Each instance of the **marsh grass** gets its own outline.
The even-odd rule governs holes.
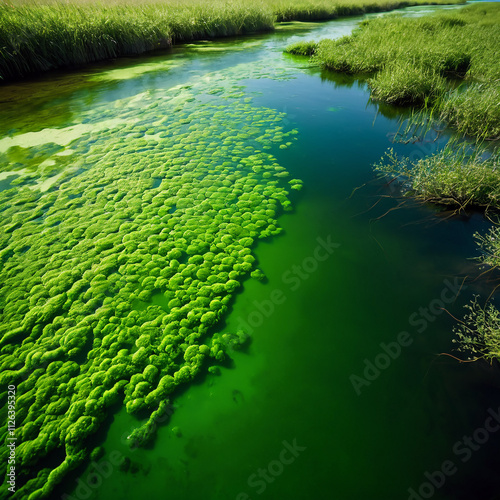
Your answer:
[[[300,41],[302,42],[297,42],[291,45],[286,48],[285,52],[291,54],[305,56],[310,56],[314,55],[317,49],[317,43],[313,41],[308,41],[304,42]]]
[[[474,82],[464,92],[459,89],[450,92],[442,102],[441,107],[441,116],[457,129],[458,131],[468,135],[481,135],[496,139],[500,139],[500,89],[499,80],[480,83]]]
[[[390,104],[400,105],[413,104],[424,104],[430,101],[434,101],[446,91],[446,84],[443,78],[434,72],[416,67],[408,61],[406,64],[396,64],[386,66],[386,70],[377,73],[373,78],[369,80],[369,84],[372,88],[372,98],[376,100],[380,100]]]
[[[391,176],[392,180],[401,184],[404,193],[420,200],[453,208],[459,212],[466,212],[472,208],[478,208],[485,211],[494,225],[484,234],[474,234],[480,250],[479,263],[490,269],[500,269],[500,228],[498,224],[500,204],[500,157],[498,149],[492,153],[483,145],[475,145],[465,141],[460,144],[451,141],[442,151],[414,162],[404,157],[398,157],[391,149],[375,168],[385,176]],[[459,346],[458,351],[468,354],[470,360],[484,359],[490,363],[496,359],[500,361],[500,311],[489,301],[482,307],[477,297],[466,306],[467,312],[454,328]],[[407,133],[416,134],[429,128],[430,121],[426,124],[409,126],[402,132],[402,137]]]
[[[107,2],[95,0],[72,1],[42,0],[37,2],[24,0],[13,0],[0,3],[0,79],[12,80],[56,68],[81,66],[91,62],[127,55],[139,54],[156,49],[168,47],[175,43],[273,30],[276,21],[330,19],[343,15],[353,15],[368,12],[389,10],[403,6],[430,3],[423,0],[405,1],[383,0],[276,0],[268,2],[264,0],[112,0]],[[439,0],[431,3],[453,3],[454,0]]]
[[[454,330],[455,334],[457,335],[459,344],[458,351],[466,353],[469,357],[469,360],[473,360],[484,359],[491,363],[495,360],[500,360],[500,311],[494,307],[491,303],[481,306],[476,296],[473,301],[466,306],[467,312],[463,319]]]
[[[174,43],[188,40],[235,35],[272,29],[274,24],[273,14],[256,4],[247,5],[241,1],[226,2],[219,0],[210,3],[198,0],[192,2],[140,3],[129,2],[105,4],[86,2],[81,4],[54,2],[50,5],[25,3],[10,7],[4,4],[0,9],[0,77],[4,79],[14,79],[60,67],[80,66],[90,62],[126,55],[138,54],[159,48],[169,47]]]
[[[438,108],[442,118],[451,123],[461,132],[484,139],[500,138],[500,62],[497,49],[500,45],[500,5],[482,2],[450,13],[439,13],[418,18],[403,18],[396,15],[364,21],[351,35],[335,40],[322,40],[313,47],[306,47],[316,62],[323,67],[335,71],[360,75],[368,81],[374,99],[393,104],[408,104]],[[297,54],[303,53],[305,48],[298,43],[287,51]]]
[[[482,147],[473,147],[467,143],[456,145],[452,143],[438,153],[413,162],[406,157],[398,157],[391,149],[385,156],[381,162],[375,166],[376,170],[399,179],[406,188],[408,194],[424,201],[448,206],[459,210],[463,210],[474,207],[489,208],[500,208],[500,163],[498,151],[491,155]]]

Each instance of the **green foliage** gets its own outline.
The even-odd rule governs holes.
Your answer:
[[[68,67],[129,54],[138,54],[146,51],[169,46],[174,42],[234,35],[273,29],[273,13],[258,2],[248,5],[238,1],[230,2],[219,0],[209,3],[202,0],[192,0],[188,2],[169,2],[147,1],[142,3],[126,2],[113,2],[106,4],[91,1],[79,3],[46,2],[38,4],[16,2],[13,8],[5,3],[0,6],[0,77],[5,79],[22,77],[33,72],[39,72],[59,67]]]
[[[313,41],[300,41],[295,43],[288,46],[285,50],[285,52],[296,55],[308,56],[312,56],[316,51],[317,47],[317,43]]]
[[[446,90],[446,85],[445,81],[439,74],[430,72],[417,68],[411,64],[396,64],[394,65],[389,65],[381,71],[377,73],[375,77],[369,80],[369,84],[372,89],[372,98],[392,104],[402,105],[411,104],[422,104],[429,100],[433,101],[444,94]]]
[[[465,306],[469,311],[465,316],[462,322],[457,325],[454,331],[458,338],[459,346],[458,350],[473,355],[474,359],[483,358],[491,362],[500,359],[500,311],[490,303],[482,308],[478,301],[478,296],[471,303]]]
[[[457,144],[451,141],[445,149],[431,156],[412,162],[407,158],[397,157],[391,149],[380,164],[376,165],[376,169],[393,177],[392,182],[399,181],[407,193],[422,200],[452,207],[461,210],[473,207],[498,210],[500,206],[500,159],[498,150],[492,151],[480,146],[467,143]],[[475,359],[483,358],[489,361],[500,358],[500,312],[490,302],[484,307],[479,306],[477,296],[472,303],[466,306],[469,311],[454,329],[460,344],[459,350],[473,355]],[[481,249],[481,255],[477,260],[492,268],[500,268],[500,226],[495,225],[485,235],[475,234]]]
[[[424,0],[405,1],[383,0],[300,0],[253,0],[249,2],[241,0],[169,0],[162,2],[157,0],[100,2],[93,0],[67,2],[49,0],[33,3],[21,0],[13,0],[12,4],[5,2],[0,5],[0,79],[14,79],[60,67],[72,67],[124,55],[137,54],[168,46],[180,42],[272,30],[276,21],[333,19],[341,15],[353,15],[382,10],[388,10],[404,5],[428,3]],[[453,3],[454,0],[434,0],[434,3]],[[103,242],[106,247],[110,242]]]
[[[500,226],[496,225],[484,235],[477,233],[475,234],[475,238],[481,250],[481,255],[478,259],[485,265],[492,268],[500,268]]]
[[[386,61],[381,54],[360,43],[360,35],[353,34],[349,36],[344,36],[336,40],[325,39],[319,42],[318,41],[313,60],[317,62],[323,67],[330,70],[352,74],[367,73],[372,73],[383,68]],[[363,32],[367,32],[369,28],[364,28]],[[387,60],[390,60],[388,56]]]
[[[278,22],[297,20],[306,21],[316,21],[336,18],[340,16],[359,15],[369,12],[376,12],[393,9],[404,6],[421,4],[426,2],[417,1],[405,2],[378,0],[334,0],[271,0],[269,3],[272,7]],[[443,0],[437,0],[432,2],[437,4],[444,3],[461,3],[459,2],[447,2]]]
[[[333,40],[321,40],[314,48],[313,61],[330,70],[361,75],[368,79],[373,98],[389,103],[425,105],[441,113],[441,117],[456,126],[459,131],[484,138],[500,138],[500,107],[498,103],[500,92],[500,63],[497,54],[500,43],[500,5],[493,3],[481,3],[448,13],[439,13],[418,18],[402,18],[396,15],[364,21],[352,35]],[[310,50],[306,44],[298,44],[286,50],[295,53]],[[456,87],[459,80],[464,80],[468,84]]]
[[[408,193],[425,201],[442,204],[461,209],[476,206],[499,208],[500,204],[500,164],[498,152],[491,154],[479,148],[472,149],[470,145],[464,144],[460,146],[452,144],[434,155],[412,162],[407,158],[397,156],[392,150],[386,154],[382,162],[375,166],[376,170],[401,180]]]
[[[473,82],[468,86],[466,91],[459,89],[450,92],[443,101],[442,106],[442,118],[452,124],[456,129],[465,134],[476,136],[483,136],[488,139],[500,139],[500,115],[499,111],[500,95],[500,87],[497,79],[496,81],[481,83]]]

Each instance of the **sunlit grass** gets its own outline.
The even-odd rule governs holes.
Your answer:
[[[18,79],[30,74],[43,72],[54,68],[80,66],[95,61],[141,53],[185,41],[237,35],[273,30],[276,21],[293,20],[318,20],[375,11],[389,10],[401,6],[429,3],[424,0],[407,1],[379,0],[278,0],[267,2],[263,0],[113,0],[109,1],[83,0],[78,1],[48,0],[35,1],[23,0],[3,1],[0,7],[0,79]],[[431,3],[453,3],[454,0],[439,0]]]
[[[481,3],[448,13],[439,13],[415,19],[392,16],[364,21],[352,35],[335,40],[322,40],[314,46],[302,47],[300,43],[288,48],[289,52],[299,54],[314,53],[314,60],[323,67],[335,71],[356,74],[368,81],[374,99],[394,104],[417,104],[437,108],[445,119],[455,126],[461,132],[487,139],[500,137],[500,60],[497,55],[500,44],[500,5],[493,3]]]
[[[433,155],[425,157],[415,162],[411,162],[408,158],[397,156],[392,150],[388,152],[381,163],[375,168],[387,175],[399,178],[410,194],[424,201],[446,205],[461,210],[473,207],[494,208],[500,207],[500,161],[498,153],[492,155],[488,154],[480,147],[472,148],[470,144],[464,143],[458,146],[450,145],[441,151]]]

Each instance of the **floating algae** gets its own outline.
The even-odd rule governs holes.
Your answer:
[[[221,335],[211,333],[245,278],[263,279],[251,250],[257,239],[278,234],[281,230],[276,219],[280,211],[291,209],[287,188],[300,189],[300,180],[286,181],[287,172],[262,146],[288,144],[293,131],[283,131],[284,114],[271,109],[253,107],[239,86],[225,85],[222,95],[210,95],[213,81],[235,80],[243,68],[248,78],[284,76],[279,68],[269,76],[260,68],[245,67],[215,74],[192,85],[145,93],[95,108],[84,116],[87,126],[76,125],[54,137],[43,132],[45,140],[71,148],[71,156],[58,155],[63,172],[47,180],[42,173],[18,171],[19,179],[38,183],[40,190],[25,182],[0,192],[0,209],[4,223],[0,234],[1,336],[0,343],[1,391],[11,384],[17,385],[16,450],[17,489],[12,498],[46,498],[65,475],[94,453],[88,439],[98,431],[111,408],[122,402],[131,415],[150,415],[149,420],[130,435],[132,444],[141,444],[153,437],[155,416],[164,411],[170,394],[180,385],[192,380],[202,370],[224,360],[228,346]],[[41,132],[0,140],[4,149],[29,139],[30,148],[43,143]],[[6,462],[7,447],[0,450],[0,461]],[[8,431],[5,425],[1,431],[4,442]]]
[[[105,81],[128,80],[132,77],[155,72],[169,70],[180,67],[185,63],[181,60],[163,59],[161,60],[147,64],[140,64],[136,65],[132,68],[128,67],[109,70],[100,72],[94,75],[90,76],[89,81]]]
[[[0,140],[0,153],[8,153],[16,148],[33,148],[37,146],[45,145],[50,142],[61,146],[65,146],[69,144],[77,138],[89,132],[97,132],[101,129],[112,128],[125,123],[121,119],[116,120],[100,121],[98,127],[92,124],[88,124],[84,123],[67,127],[62,129],[44,129],[38,132],[29,132],[11,137],[6,137]]]
[[[264,44],[264,39],[260,40],[250,41],[244,42],[244,41],[236,45],[231,42],[216,41],[215,44],[212,40],[208,42],[204,41],[197,42],[195,43],[186,44],[183,46],[187,48],[191,51],[202,52],[217,52],[240,51],[248,50],[249,48],[253,48],[258,47]]]

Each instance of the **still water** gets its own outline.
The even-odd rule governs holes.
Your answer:
[[[281,113],[283,130],[297,130],[296,139],[286,148],[271,147],[270,151],[292,177],[303,181],[304,188],[292,196],[293,210],[280,215],[281,234],[257,243],[254,252],[267,281],[246,280],[218,331],[225,332],[245,331],[249,340],[219,372],[203,376],[174,399],[171,420],[159,428],[154,447],[130,450],[126,438],[137,422],[123,410],[118,411],[98,439],[105,449],[104,457],[67,478],[52,498],[212,500],[284,499],[295,500],[491,499],[500,488],[498,442],[493,416],[500,411],[499,375],[490,367],[476,363],[465,364],[440,353],[454,353],[452,315],[460,317],[474,292],[487,297],[492,288],[484,278],[471,280],[480,274],[470,258],[479,255],[472,235],[488,227],[479,214],[458,218],[404,199],[374,174],[372,167],[389,147],[414,157],[432,153],[441,143],[391,144],[391,138],[397,129],[401,110],[371,103],[367,85],[350,78],[323,73],[302,58],[283,55],[283,48],[294,41],[347,35],[362,18],[348,18],[325,23],[293,23],[282,25],[275,34],[186,45],[165,53],[98,66],[73,75],[55,74],[48,79],[0,89],[4,101],[0,113],[0,150],[11,166],[0,174],[0,189],[27,182],[43,191],[57,190],[64,158],[71,155],[72,142],[92,130],[120,130],[122,109],[145,95],[154,102],[178,88],[177,100],[205,95],[210,88],[214,99],[228,97],[251,103],[252,110],[269,109]],[[21,149],[29,146],[44,150],[46,165],[39,182],[27,155]],[[436,7],[403,9],[404,15],[419,15]],[[52,152],[42,148],[48,142],[61,146]],[[126,465],[116,465],[125,455]]]

